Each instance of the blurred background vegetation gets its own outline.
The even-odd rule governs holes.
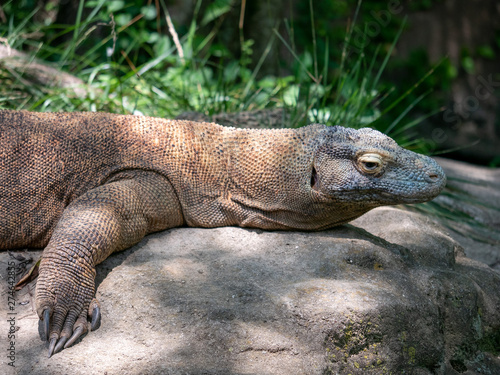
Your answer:
[[[173,118],[188,110],[211,116],[218,113],[281,109],[281,126],[302,126],[312,122],[360,127],[370,126],[388,133],[404,146],[431,154],[446,152],[448,156],[493,166],[499,165],[500,125],[500,5],[494,0],[475,2],[456,0],[399,1],[241,0],[6,0],[0,6],[0,82],[0,107],[44,111],[105,111]],[[48,64],[62,74],[55,77],[41,68],[28,70],[20,61]],[[73,81],[61,72],[72,74]]]

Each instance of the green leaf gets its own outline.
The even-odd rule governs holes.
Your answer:
[[[118,26],[123,26],[127,24],[132,20],[132,16],[130,14],[126,13],[122,14],[119,14],[115,16],[115,21]]]
[[[233,0],[215,0],[206,8],[204,16],[201,22],[202,27],[203,26],[209,23],[230,11],[232,6]]]
[[[160,41],[160,34],[159,34],[156,32],[152,32],[148,34],[146,41],[147,43],[154,44]]]
[[[495,53],[493,49],[488,45],[486,45],[478,47],[477,51],[480,56],[487,59],[494,59],[495,57]]]
[[[451,63],[447,64],[445,68],[446,70],[446,74],[449,79],[453,79],[457,77],[458,73],[457,69],[451,64],[449,64]]]
[[[154,5],[148,5],[150,6],[145,6],[141,7],[141,12],[146,20],[151,20],[155,19],[157,15],[156,8]]]
[[[473,58],[469,56],[464,56],[466,57],[463,57],[461,62],[464,69],[468,74],[474,74],[475,68],[475,66]]]
[[[284,103],[288,106],[297,106],[298,99],[299,93],[299,85],[290,85],[285,91],[283,95],[283,99]]]
[[[107,2],[107,9],[109,13],[113,13],[117,12],[121,10],[125,7],[125,2],[121,0],[115,0]]]
[[[277,85],[277,78],[273,76],[265,76],[265,77],[259,80],[258,83],[258,87],[263,88],[267,88],[274,89]]]

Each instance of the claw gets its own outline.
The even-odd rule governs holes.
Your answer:
[[[50,340],[49,347],[48,357],[50,358],[54,352],[54,348],[56,344],[57,340],[55,337]]]
[[[54,354],[57,353],[62,350],[65,345],[66,341],[68,341],[68,337],[66,336],[64,336],[60,338],[56,345],[54,350]]]
[[[71,337],[69,339],[65,344],[64,347],[65,349],[71,346],[85,331],[83,327],[81,326],[79,326],[73,333]]]
[[[91,331],[93,331],[100,327],[101,314],[99,305],[96,305],[93,310],[92,312],[91,321]]]
[[[43,311],[43,323],[44,331],[45,341],[48,341],[49,339],[50,318],[50,308],[49,310],[48,308]]]

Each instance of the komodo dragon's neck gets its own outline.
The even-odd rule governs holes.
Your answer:
[[[152,168],[165,176],[172,184],[182,205],[186,225],[210,227],[233,225],[278,229],[300,228],[305,229],[318,229],[327,224],[331,227],[331,217],[323,224],[318,217],[318,211],[325,211],[325,207],[318,207],[313,200],[310,183],[314,150],[317,146],[319,133],[325,126],[313,126],[297,130],[290,129],[272,130],[252,130],[229,128],[213,124],[138,118],[138,122],[132,123],[129,116],[127,136],[136,138],[130,144],[143,144],[141,156],[135,148],[124,155],[123,164],[136,164],[142,168]],[[311,222],[313,215],[317,220]]]

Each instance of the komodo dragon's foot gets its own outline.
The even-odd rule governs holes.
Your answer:
[[[63,265],[44,265],[42,260],[37,283],[35,300],[37,313],[40,319],[42,340],[49,341],[48,357],[70,346],[79,338],[88,332],[88,318],[90,318],[90,331],[99,328],[101,316],[99,304],[95,298],[95,268],[92,272],[84,271],[79,265],[71,264],[75,268],[69,269]]]

